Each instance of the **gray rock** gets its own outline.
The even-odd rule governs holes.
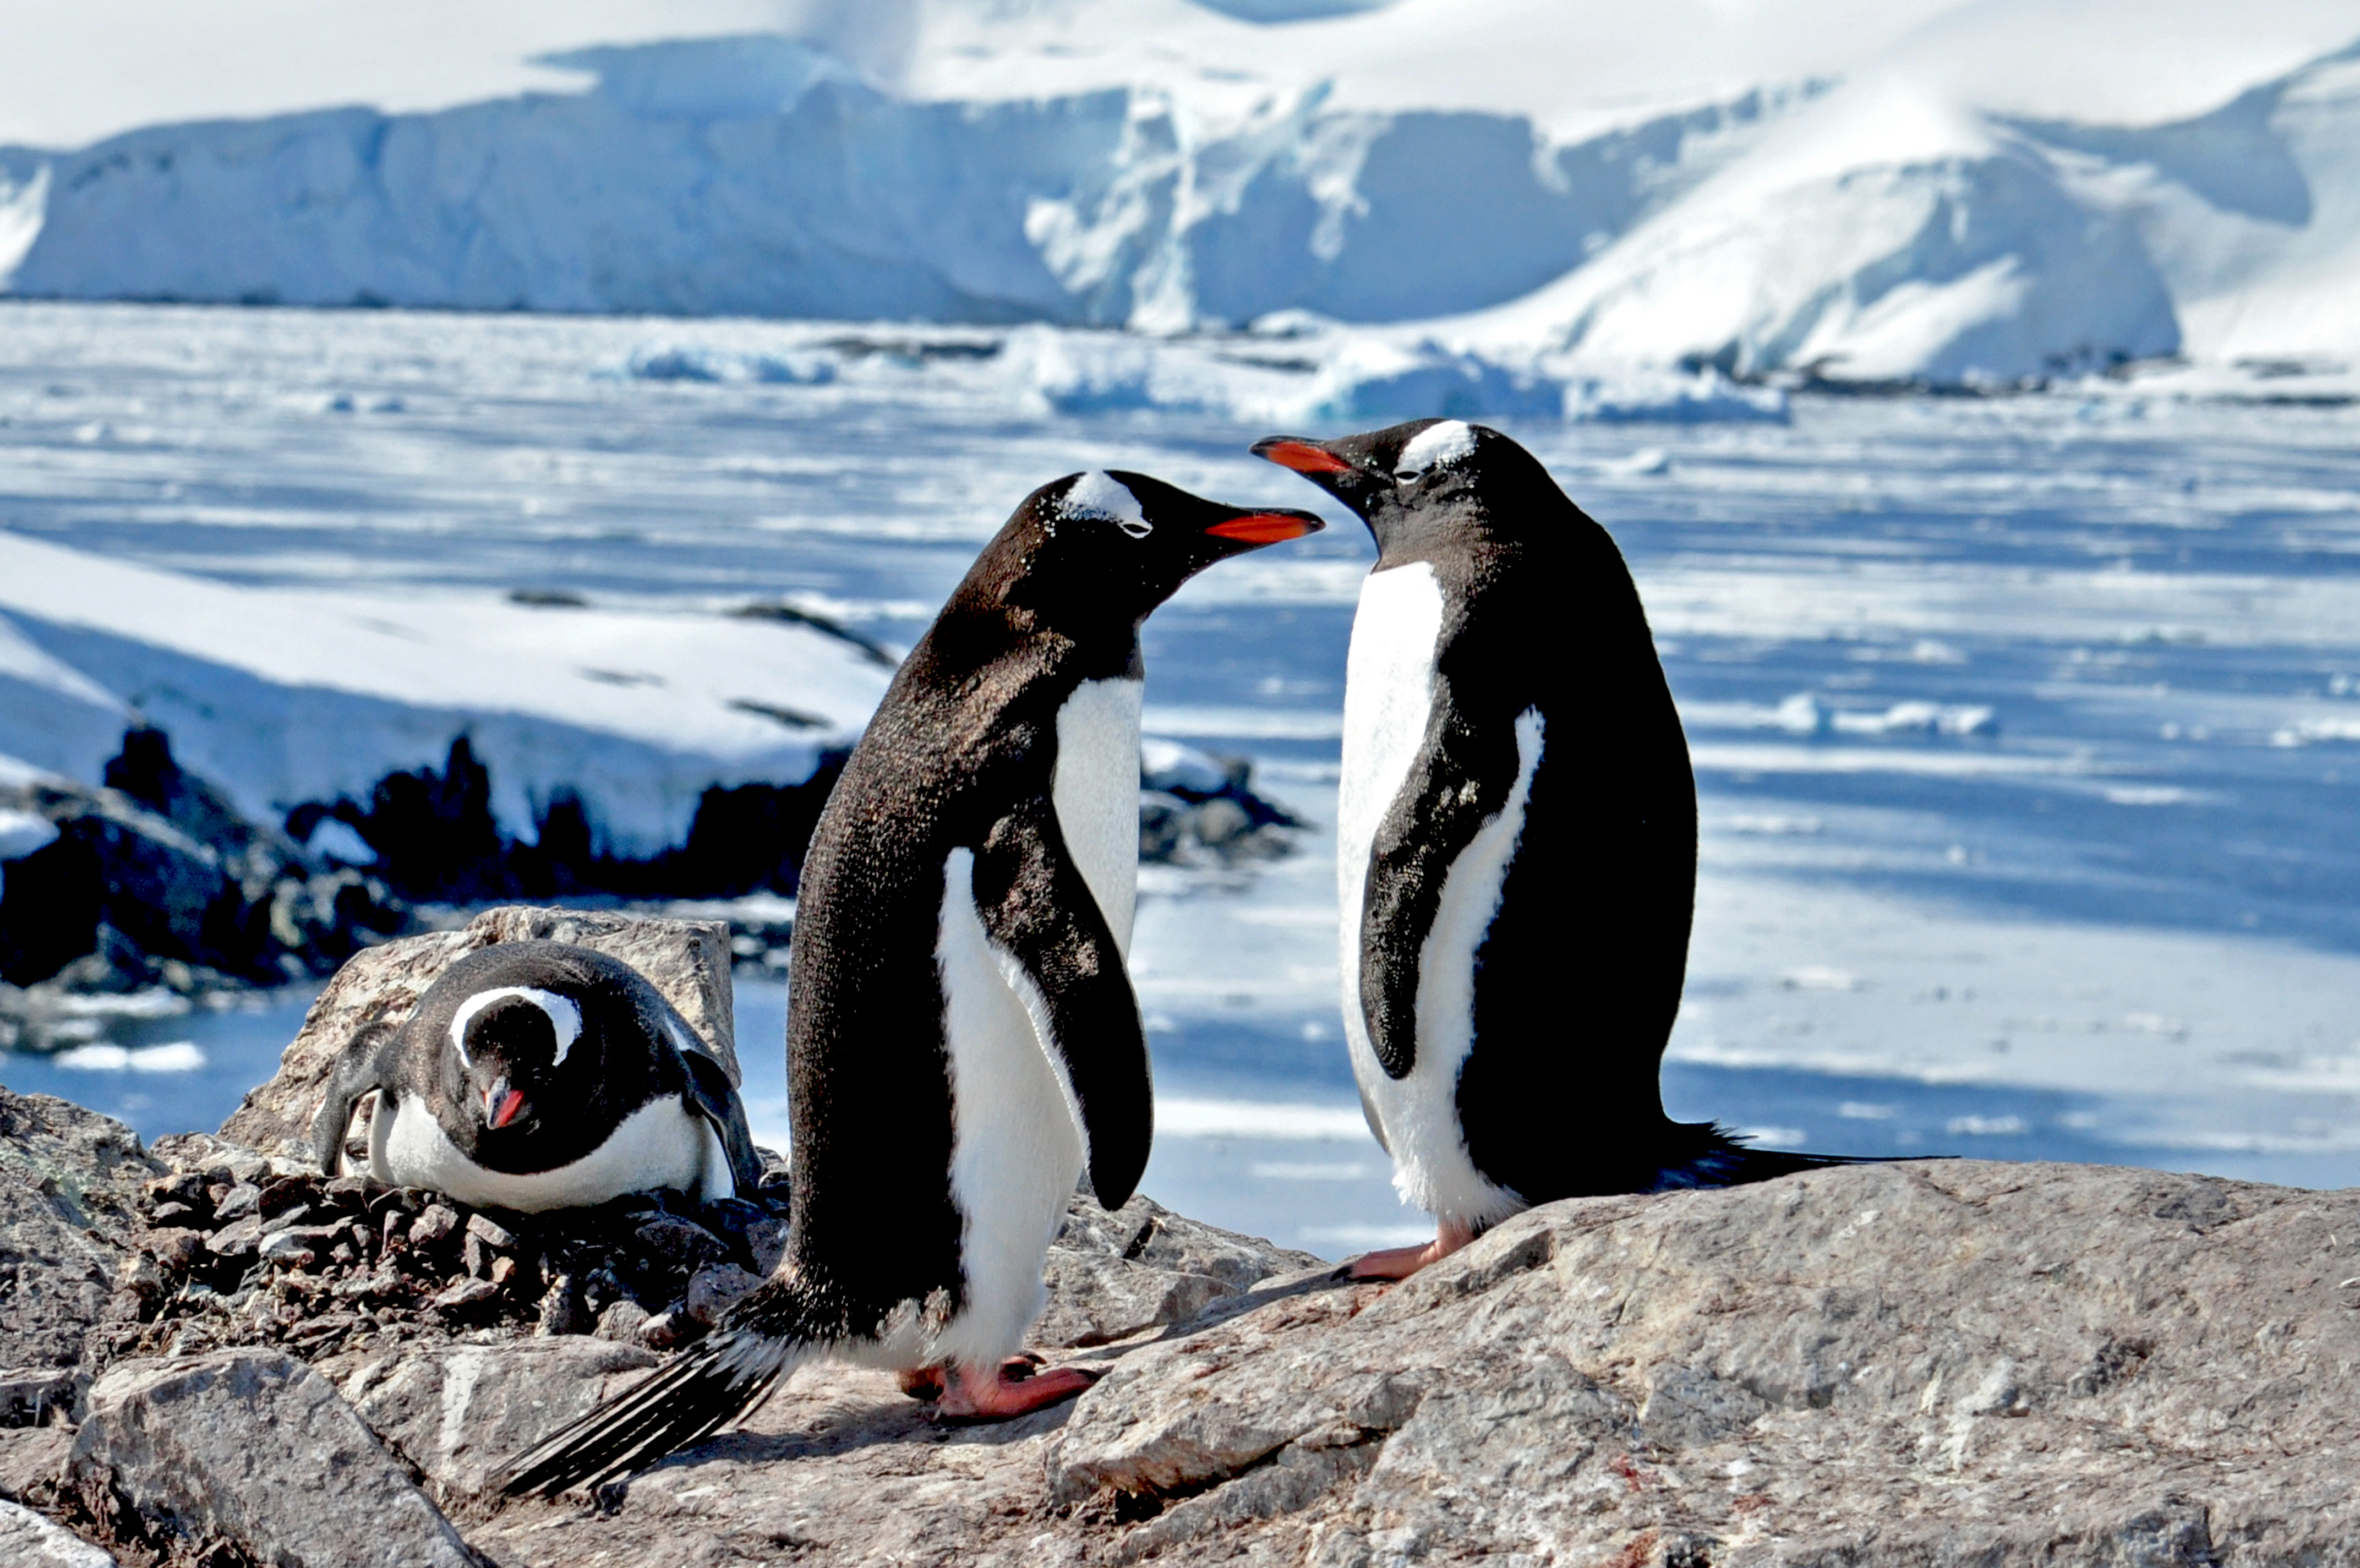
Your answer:
[[[0,1500],[0,1561],[15,1568],[116,1568],[117,1559],[107,1552],[82,1541],[40,1515],[14,1503]]]
[[[600,1399],[659,1359],[644,1348],[583,1337],[525,1339],[504,1344],[411,1348],[366,1357],[344,1375],[341,1386],[361,1417],[389,1447],[450,1493],[476,1494],[496,1465],[593,1408]]]
[[[252,1091],[221,1127],[221,1137],[283,1158],[308,1159],[311,1119],[317,1112],[331,1065],[357,1029],[380,1019],[397,1024],[409,1016],[419,997],[449,964],[467,953],[502,941],[551,940],[585,945],[630,964],[648,977],[726,1065],[734,1082],[739,1077],[734,1048],[729,933],[726,923],[523,907],[486,909],[462,930],[402,938],[364,951],[346,962],[322,991],[271,1080]]]
[[[282,1355],[236,1349],[174,1362],[122,1362],[94,1384],[68,1467],[69,1486],[82,1508],[120,1539],[167,1555],[221,1539],[252,1560],[290,1568],[480,1568],[480,1561],[398,1463],[384,1450],[325,1377]]]
[[[1188,1219],[1136,1195],[1120,1209],[1109,1214],[1084,1196],[1072,1201],[1065,1224],[1045,1263],[1051,1301],[1030,1337],[1043,1347],[1083,1347],[1105,1345],[1151,1329],[1194,1320],[1215,1301],[1238,1298],[1264,1279],[1321,1266],[1321,1259]]]
[[[61,1100],[0,1090],[0,1367],[30,1373],[80,1366],[91,1331],[106,1318],[115,1279],[133,1257],[144,1233],[137,1209],[146,1183],[165,1173],[162,1166],[146,1155],[137,1136],[121,1124]]]

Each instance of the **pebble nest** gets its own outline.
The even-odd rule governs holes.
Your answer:
[[[191,1354],[235,1345],[271,1345],[308,1361],[386,1344],[587,1334],[665,1350],[692,1343],[770,1273],[785,1248],[790,1192],[785,1161],[767,1149],[762,1181],[751,1196],[705,1203],[672,1191],[632,1194],[596,1207],[530,1214],[472,1207],[434,1191],[390,1187],[364,1175],[336,1177],[196,1134],[159,1140],[154,1151],[175,1169],[145,1187],[137,1207],[148,1228],[140,1258],[124,1278],[107,1357]]]

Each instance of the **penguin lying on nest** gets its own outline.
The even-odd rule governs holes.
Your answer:
[[[1571,1196],[1740,1184],[1846,1160],[1746,1148],[1712,1125],[1673,1122],[1660,1104],[1659,1063],[1680,1002],[1697,877],[1697,797],[1685,738],[1633,582],[1615,544],[1516,442],[1488,428],[1431,419],[1329,441],[1271,437],[1252,451],[1320,485],[1364,519],[1381,552],[1359,599],[1348,660],[1338,833],[1344,1019],[1352,1064],[1371,1127],[1395,1160],[1397,1191],[1438,1221],[1435,1243],[1367,1254],[1351,1266],[1356,1277],[1400,1278],[1465,1246],[1484,1228],[1534,1204]]]
[[[381,1181],[442,1192],[469,1204],[530,1212],[596,1204],[628,1193],[669,1187],[709,1200],[751,1192],[761,1176],[742,1104],[727,1071],[650,983],[630,965],[586,948],[540,940],[495,944],[461,956],[435,979],[401,1026],[362,1030],[338,1057],[311,1136],[322,1171],[339,1172],[354,1106],[373,1089],[379,1098],[370,1121],[368,1171]]]
[[[1316,516],[1219,506],[1136,473],[1089,473],[1054,482],[1030,495],[984,551],[897,674],[823,811],[803,870],[791,958],[788,1049],[793,1170],[792,1231],[781,1270],[671,1365],[512,1462],[504,1490],[549,1493],[645,1467],[740,1416],[802,1360],[825,1353],[891,1368],[952,1420],[1007,1419],[1075,1395],[1092,1379],[1079,1369],[1042,1370],[1014,1354],[1044,1301],[1043,1261],[1080,1176],[1109,1210],[1131,1194],[1147,1158],[1153,1119],[1147,1051],[1125,962],[1136,894],[1142,619],[1191,577],[1221,559],[1318,529]]]

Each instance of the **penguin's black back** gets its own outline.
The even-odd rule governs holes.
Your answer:
[[[991,604],[996,574],[1022,569],[987,557],[899,670],[823,811],[803,867],[790,971],[791,1009],[787,1046],[795,1175],[791,1247],[800,1275],[818,1296],[842,1305],[846,1335],[872,1334],[880,1314],[908,1300],[959,1304],[961,1219],[948,1177],[956,1132],[942,983],[934,964],[947,857],[955,847],[978,844],[1017,800],[1049,801],[1054,784],[1056,712],[1082,681],[1127,675],[1136,667],[1136,639],[1129,626],[1086,640],[1040,634]]]

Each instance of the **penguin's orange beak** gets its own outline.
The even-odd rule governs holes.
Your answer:
[[[486,1122],[491,1128],[501,1128],[508,1125],[524,1107],[525,1098],[521,1092],[509,1087],[503,1079],[485,1094]]]
[[[1321,520],[1305,514],[1271,512],[1251,514],[1217,524],[1204,530],[1207,534],[1258,546],[1266,545],[1303,537],[1324,527]]]
[[[1354,472],[1352,464],[1324,448],[1306,441],[1289,438],[1274,438],[1256,443],[1251,450],[1252,453],[1301,474]]]

